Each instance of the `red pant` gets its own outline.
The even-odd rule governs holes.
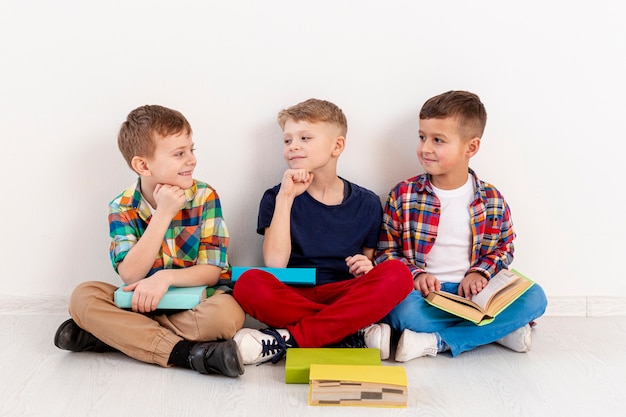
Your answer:
[[[337,343],[365,326],[378,322],[386,315],[413,290],[413,278],[409,270],[401,261],[389,260],[376,266],[364,276],[348,280],[311,287],[300,287],[285,285],[268,272],[252,269],[242,274],[236,282],[233,295],[245,312],[270,327],[287,329],[300,347],[321,347]]]

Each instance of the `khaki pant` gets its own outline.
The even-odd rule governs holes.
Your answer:
[[[157,364],[164,367],[172,366],[167,362],[174,346],[181,340],[194,341],[209,341],[221,339],[231,339],[237,331],[244,325],[245,313],[231,295],[223,294],[216,294],[205,300],[193,309],[169,315],[164,314],[151,316],[120,309],[114,304],[114,291],[118,288],[108,283],[92,281],[79,284],[72,294],[69,303],[69,313],[79,327],[91,333],[101,341],[133,358],[144,362]]]

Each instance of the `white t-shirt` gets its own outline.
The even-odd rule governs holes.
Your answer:
[[[441,203],[441,210],[436,241],[430,252],[426,256],[426,271],[436,276],[440,282],[446,282],[459,283],[464,277],[470,266],[470,260],[472,239],[470,223],[470,212],[469,207],[474,198],[474,188],[471,176],[468,176],[467,182],[459,188],[452,190],[444,190],[432,187]]]

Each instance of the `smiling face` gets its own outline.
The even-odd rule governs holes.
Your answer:
[[[284,124],[283,133],[283,139],[284,143],[283,154],[285,160],[290,169],[305,169],[309,172],[314,172],[326,169],[332,169],[334,173],[337,159],[343,150],[345,142],[345,138],[341,135],[338,127],[331,123],[319,122],[311,122],[304,120],[297,121],[289,118]]]
[[[426,173],[430,174],[432,184],[441,189],[455,189],[463,185],[467,181],[470,158],[477,153],[480,143],[480,139],[476,137],[472,138],[462,138],[458,124],[457,118],[453,117],[440,118],[420,119],[419,140],[417,148],[418,159]]]
[[[183,189],[189,189],[193,184],[193,172],[197,162],[194,152],[194,144],[189,133],[184,132],[177,134],[163,137],[159,135],[155,135],[155,149],[152,157],[136,157],[140,168],[135,170],[141,175],[142,181],[142,189],[144,185],[153,189],[158,184],[165,184],[177,186]]]

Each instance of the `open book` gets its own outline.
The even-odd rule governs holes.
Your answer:
[[[309,405],[358,406],[393,407],[406,407],[408,396],[408,382],[404,366],[343,365],[311,364],[310,373]]]
[[[535,283],[515,270],[504,269],[491,278],[483,290],[469,300],[456,294],[440,291],[431,291],[425,299],[429,304],[455,315],[473,322],[480,326],[492,322],[496,316],[531,287]]]

